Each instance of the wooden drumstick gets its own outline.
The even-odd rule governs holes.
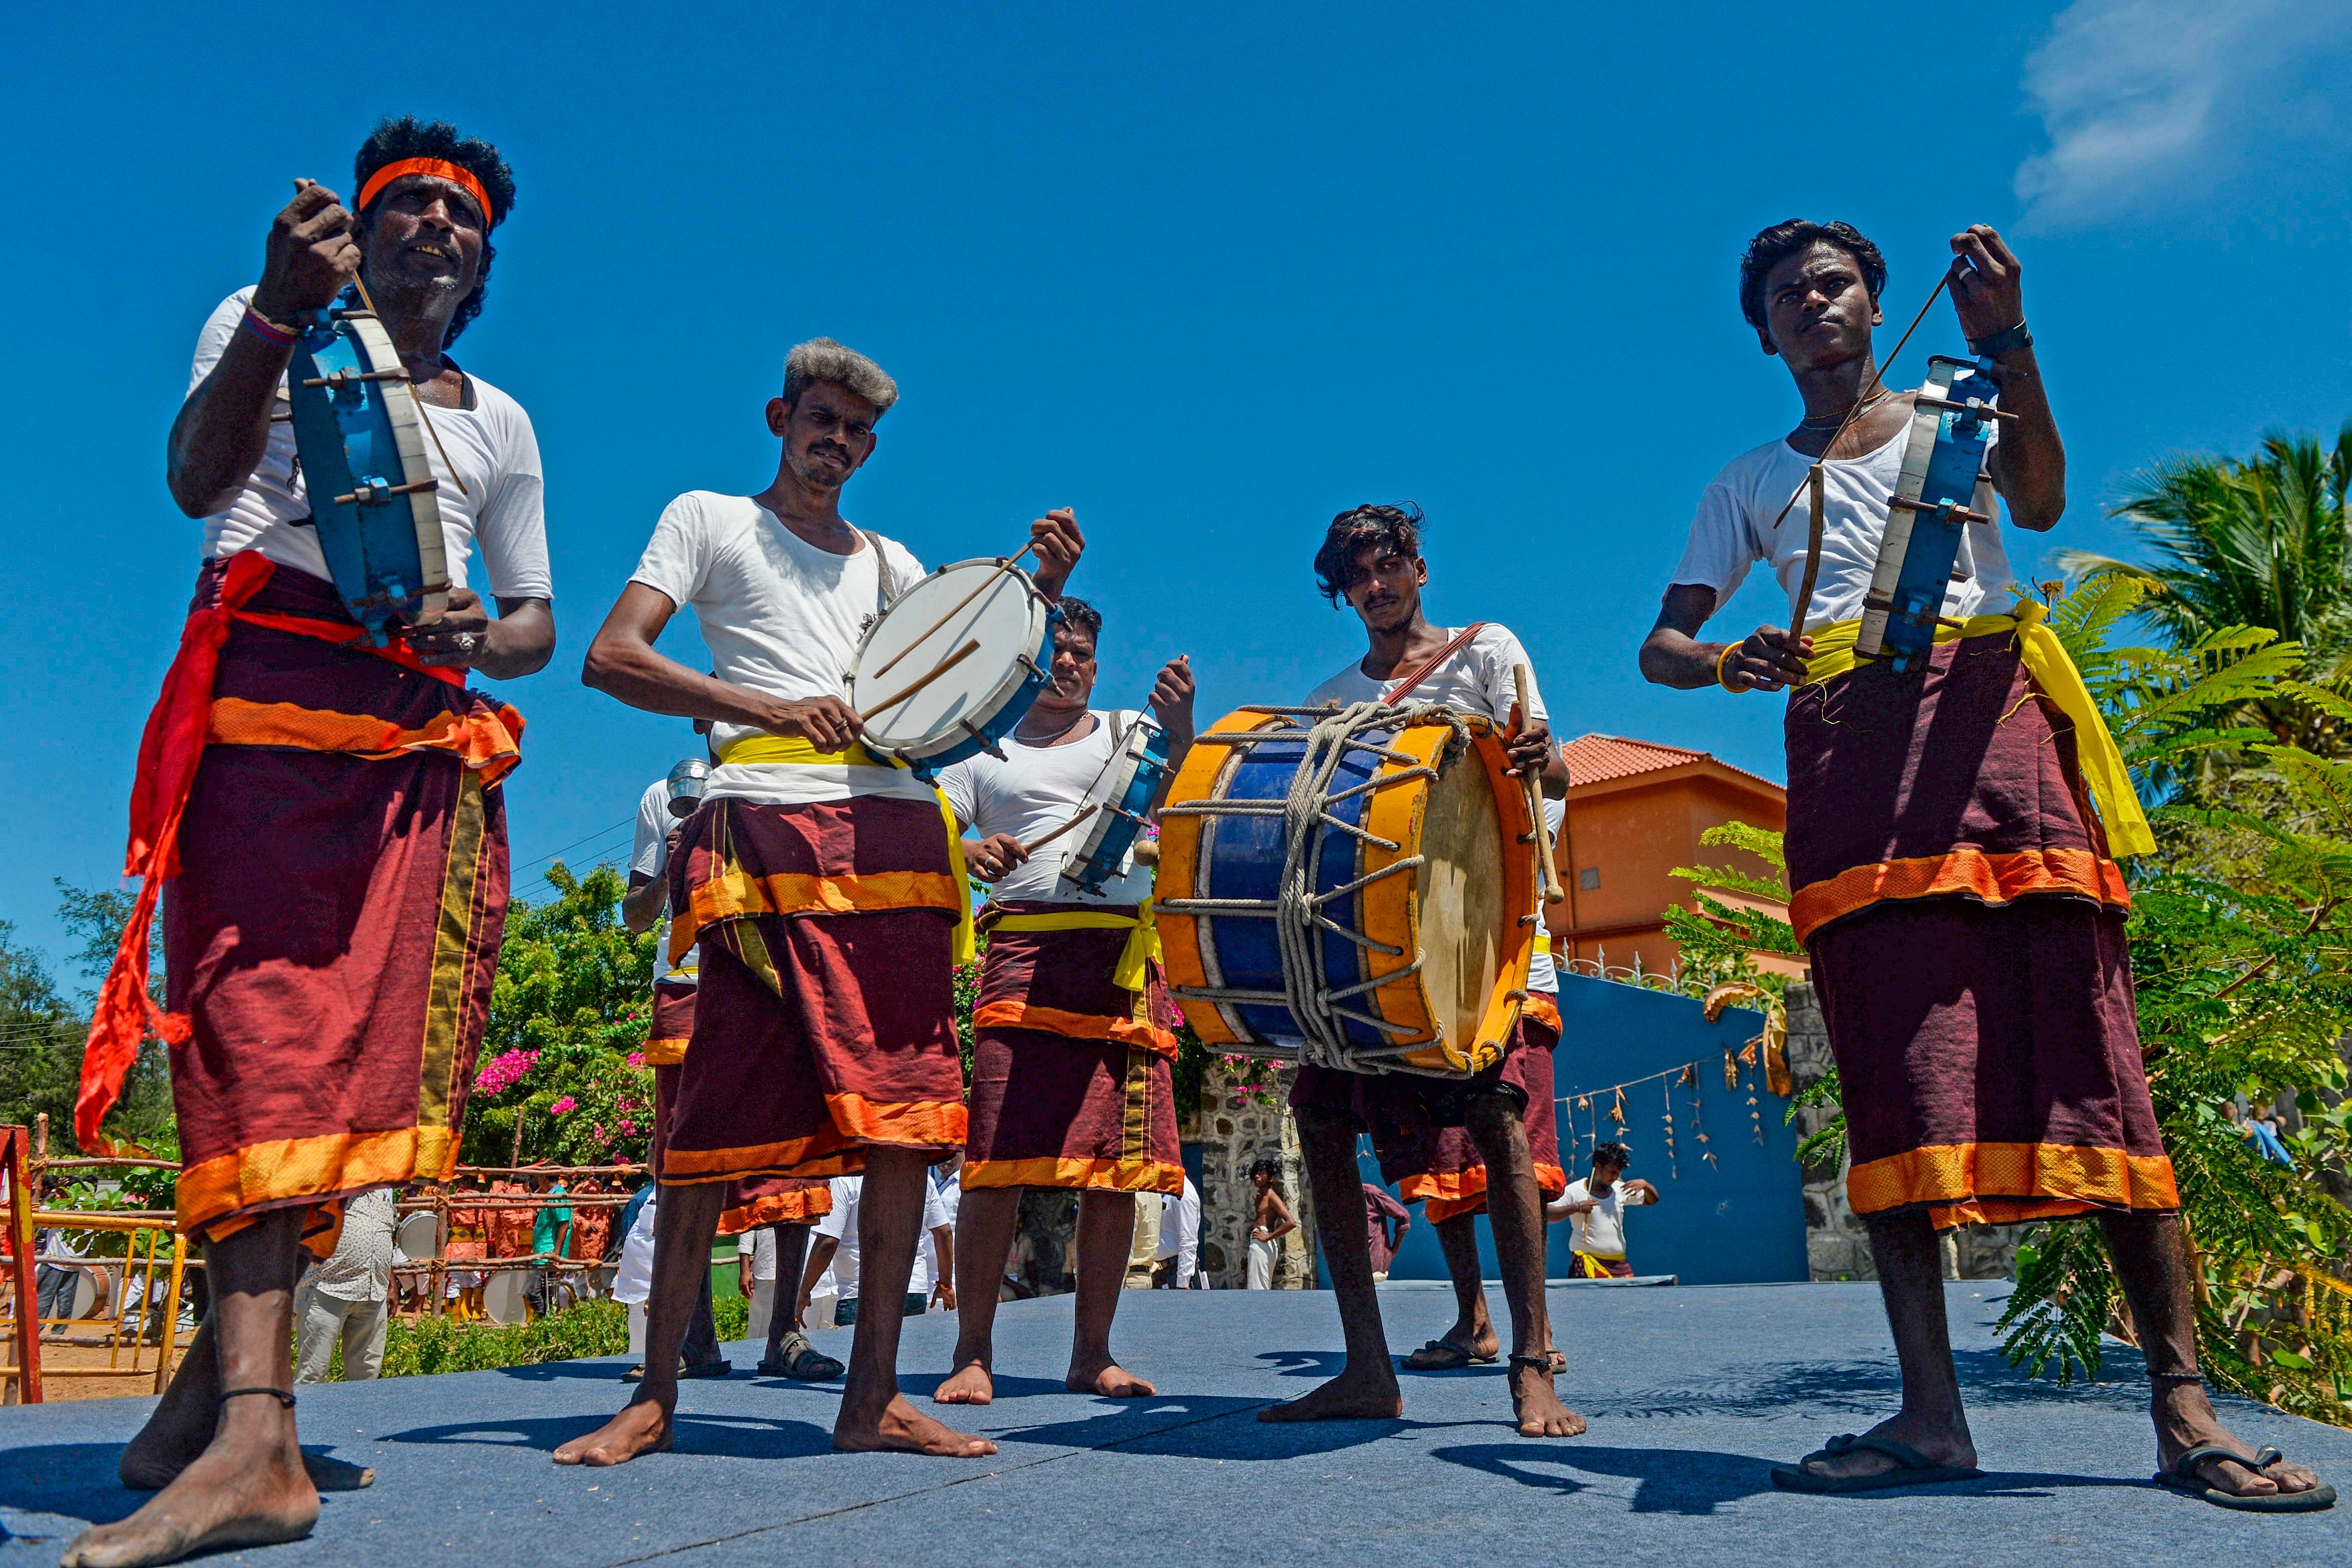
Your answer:
[[[1000,561],[996,569],[960,601],[943,614],[929,628],[875,672],[876,678],[887,673],[916,647],[936,632],[1006,572],[1036,545],[1033,539],[1013,557]]]
[[[1810,494],[1810,528],[1807,565],[1795,602],[1790,628],[1791,641],[1801,637],[1817,577],[1823,539],[1825,521],[1823,465],[1818,461],[1812,465],[1808,480]]]
[[[1553,861],[1552,847],[1543,809],[1539,769],[1521,777],[1532,817],[1538,849],[1539,883],[1544,903],[1560,902],[1566,895]],[[1529,713],[1529,671],[1523,663],[1513,667],[1518,713],[1523,725]]]
[[[980,643],[976,639],[967,643],[935,667],[886,700],[858,714],[861,724],[871,722],[876,716],[903,703],[932,683],[978,650]]]
[[[1021,845],[1024,856],[1033,855],[1040,848],[1082,825],[1100,810],[1099,805],[1089,805],[1069,820],[1035,839]]]

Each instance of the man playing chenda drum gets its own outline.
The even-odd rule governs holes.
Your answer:
[[[1763,350],[1786,363],[1804,405],[1794,430],[1731,461],[1706,490],[1640,664],[1650,680],[1672,686],[1792,692],[1787,708],[1790,916],[1809,952],[1841,1077],[1851,1144],[1850,1201],[1865,1220],[1904,1376],[1901,1409],[1858,1438],[1838,1438],[1774,1477],[1792,1490],[1848,1491],[1965,1478],[1978,1472],[1949,1345],[1937,1229],[1960,1224],[2095,1213],[2101,1222],[2152,1374],[2152,1409],[2163,1472],[2214,1500],[2326,1505],[2309,1469],[2280,1460],[2263,1463],[2221,1427],[2198,1375],[2190,1260],[2178,1219],[2179,1201],[2143,1071],[2124,920],[2129,894],[2113,856],[2150,848],[2146,823],[2097,711],[2028,669],[2072,670],[2031,599],[2006,614],[2010,572],[1993,521],[1970,522],[1931,658],[1906,673],[1854,658],[1855,634],[1900,475],[1915,396],[1881,388],[1873,340],[1886,268],[1876,246],[1847,225],[1787,221],[1755,235],[1740,267],[1739,304]],[[2024,319],[2018,260],[1993,229],[1978,225],[1952,236],[1948,290],[1972,351],[1990,358],[2004,410],[1990,475],[2017,525],[2039,532],[2055,525],[2065,504],[2064,455]],[[1823,458],[1823,545],[1804,635],[1769,624],[1729,644],[1699,641],[1699,630],[1760,559],[1797,601],[1809,556],[1809,508],[1801,498],[1773,524]]]
[[[1144,946],[1150,927],[1138,925],[1139,907],[1151,892],[1151,871],[1139,866],[1091,894],[1062,873],[1086,828],[1065,832],[1033,854],[1024,847],[1072,821],[1141,716],[1090,709],[1102,617],[1091,605],[1063,596],[1050,681],[995,759],[983,754],[941,770],[940,787],[977,841],[967,846],[967,862],[993,890],[979,924],[991,936],[975,1009],[971,1114],[956,1237],[960,1335],[950,1376],[932,1396],[940,1404],[987,1404],[992,1396],[992,1322],[1024,1189],[1034,1186],[1078,1190],[1075,1336],[1065,1384],[1072,1390],[1118,1397],[1152,1396],[1155,1386],[1116,1364],[1108,1343],[1133,1236],[1137,1192],[1181,1194],[1183,1183],[1171,1078],[1181,1018]],[[1162,666],[1149,701],[1166,735],[1171,779],[1193,738],[1193,683],[1187,658]]]
[[[509,680],[543,666],[554,644],[539,456],[530,420],[513,401],[453,362],[446,350],[481,308],[493,225],[511,209],[515,184],[495,148],[408,118],[382,123],[358,152],[349,207],[335,191],[304,181],[269,229],[259,284],[226,298],[205,325],[168,450],[169,487],[184,513],[204,520],[203,565],[180,654],[151,720],[133,790],[131,869],[147,882],[94,1016],[76,1125],[93,1146],[145,1026],[149,910],[162,881],[168,1009],[152,1020],[169,1042],[184,1168],[176,1186],[180,1225],[205,1247],[213,1305],[163,1400],[119,1461],[125,1484],[163,1490],[129,1520],[91,1529],[66,1554],[69,1564],[159,1563],[206,1548],[283,1541],[306,1532],[320,1506],[297,1440],[290,1390],[291,1304],[300,1249],[331,1250],[343,1200],[373,1188],[450,1176],[502,934],[508,871],[500,778],[519,760],[520,716],[466,688],[466,671]],[[358,276],[441,439],[431,457],[453,593],[446,616],[380,651],[367,643],[331,583],[288,423],[274,417],[297,332]],[[502,613],[492,621],[466,580],[475,544]]]
[[[1524,1015],[1502,1061],[1470,1080],[1451,1083],[1411,1074],[1362,1074],[1302,1065],[1292,1092],[1323,1255],[1342,1317],[1348,1356],[1340,1375],[1303,1397],[1262,1412],[1261,1419],[1282,1421],[1395,1417],[1402,1410],[1400,1385],[1387,1349],[1370,1270],[1366,1208],[1355,1154],[1358,1133],[1369,1132],[1388,1176],[1432,1168],[1431,1146],[1444,1127],[1465,1124],[1484,1165],[1487,1207],[1514,1326],[1509,1381],[1520,1432],[1530,1437],[1572,1437],[1585,1430],[1584,1418],[1562,1406],[1552,1385],[1540,1196],[1528,1122],[1554,1113],[1547,1069],[1558,1030]],[[1530,664],[1516,636],[1490,622],[1467,635],[1429,623],[1421,605],[1428,569],[1421,552],[1421,514],[1412,507],[1364,506],[1335,517],[1314,562],[1320,589],[1335,604],[1343,598],[1364,623],[1368,654],[1309,694],[1309,706],[1381,699],[1402,694],[1507,724],[1517,702],[1514,670]],[[1530,667],[1527,714],[1507,747],[1515,773],[1550,771],[1566,783]]]
[[[646,710],[711,720],[719,766],[672,858],[672,958],[701,943],[693,1040],[682,1064],[665,1155],[645,1380],[635,1399],[602,1429],[560,1447],[558,1463],[615,1464],[671,1444],[679,1346],[730,1182],[766,1176],[814,1177],[863,1172],[864,1300],[834,1438],[836,1447],[977,1458],[995,1449],[919,1413],[897,1393],[896,1360],[902,1301],[919,1241],[928,1166],[962,1145],[967,1124],[950,983],[954,934],[970,914],[943,804],[930,786],[866,753],[843,685],[864,626],[923,572],[906,549],[842,519],[840,490],[876,449],[876,425],[898,392],[875,362],[824,338],[794,348],[765,419],[783,447],[773,483],[756,497],[690,492],[673,501],[587,656],[585,681]],[[1071,514],[1058,510],[1032,525],[1041,590],[1058,593],[1084,544]],[[656,653],[654,643],[678,608],[691,605],[718,672],[709,676]]]

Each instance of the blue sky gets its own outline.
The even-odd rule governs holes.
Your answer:
[[[6,124],[20,230],[6,273],[17,324],[0,340],[7,554],[5,806],[0,917],[58,956],[51,877],[103,884],[118,868],[135,742],[183,618],[198,538],[163,490],[163,444],[204,315],[257,273],[265,227],[298,174],[346,184],[354,145],[382,112],[440,115],[501,144],[520,183],[486,311],[459,358],[531,412],[545,457],[561,645],[548,672],[497,689],[530,715],[526,764],[508,788],[520,892],[551,851],[617,852],[636,792],[692,745],[682,723],[634,713],[577,685],[578,659],[667,498],[685,488],[759,489],[775,461],[760,413],[792,341],[826,332],[876,355],[905,389],[847,510],[935,562],[1010,549],[1042,508],[1074,505],[1093,542],[1074,588],[1105,609],[1104,698],[1132,703],[1161,658],[1191,653],[1205,713],[1297,695],[1361,650],[1353,622],[1314,596],[1308,563],[1323,523],[1351,502],[1412,497],[1430,513],[1433,612],[1509,623],[1532,649],[1560,733],[1596,730],[1690,744],[1779,778],[1778,705],[1645,686],[1633,661],[1702,486],[1723,460],[1789,426],[1795,397],[1737,318],[1733,267],[1748,234],[1789,214],[1847,217],[1885,246],[1897,324],[1932,286],[1950,231],[1983,220],[2012,235],[2072,465],[2072,510],[2053,537],[2011,547],[2021,569],[2059,546],[2122,547],[2102,510],[2132,470],[2177,449],[2242,451],[2269,427],[2333,430],[2352,410],[2352,13],[2321,0],[2085,0],[2084,4],[1802,13],[1744,6],[1315,7],[698,6],[668,15],[590,5],[426,10],[401,37],[306,5],[117,13],[47,6],[12,25]],[[1745,626],[1777,613],[1755,583],[1726,613]],[[1958,334],[1940,307],[1919,345],[1956,352]]]

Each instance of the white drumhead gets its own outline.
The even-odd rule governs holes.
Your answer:
[[[1114,828],[1125,821],[1106,808],[1118,804],[1129,791],[1154,732],[1135,714],[1126,714],[1128,727],[1120,743],[1097,774],[1079,809],[1094,808],[1094,814],[1077,833],[1075,846],[1065,858],[1064,872],[1072,873],[1094,857]]]
[[[430,1212],[417,1212],[405,1217],[395,1230],[395,1242],[401,1252],[412,1262],[430,1262],[436,1255],[437,1227],[436,1217]]]
[[[971,642],[978,647],[919,692],[866,720],[866,740],[919,759],[969,737],[963,724],[983,727],[1026,679],[1045,636],[1049,609],[1024,572],[1000,570],[996,559],[977,559],[945,566],[909,589],[869,629],[848,674],[851,705],[862,713],[915,683]]]

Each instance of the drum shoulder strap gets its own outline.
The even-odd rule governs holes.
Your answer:
[[[1383,700],[1391,705],[1401,702],[1457,652],[1474,639],[1489,623],[1481,622],[1472,623],[1457,633],[1435,654],[1412,672],[1411,675],[1388,692]]]
[[[859,528],[859,532],[875,553],[877,587],[877,611],[886,610],[898,596],[896,575],[880,535],[870,529]]]

